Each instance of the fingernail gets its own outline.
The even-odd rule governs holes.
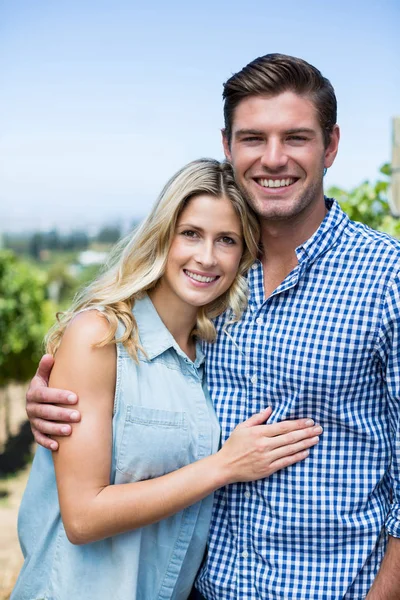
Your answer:
[[[50,444],[51,451],[52,450],[56,450],[57,448],[57,444],[54,442]]]
[[[309,450],[305,450],[303,453],[304,456],[307,456],[311,453],[310,452]]]
[[[260,412],[265,412],[271,409],[271,407],[269,406],[265,408]]]
[[[69,396],[68,394],[67,401],[70,402],[75,402],[76,400],[76,396],[74,394],[70,394]]]
[[[75,421],[79,419],[79,413],[76,411],[74,411],[70,413],[70,420]]]
[[[61,432],[65,434],[68,434],[70,431],[70,427],[68,426],[62,426],[61,428]]]
[[[316,426],[313,431],[316,433],[322,433],[323,430],[321,426]]]
[[[305,425],[313,425],[314,423],[315,422],[311,419],[309,419],[305,421]]]

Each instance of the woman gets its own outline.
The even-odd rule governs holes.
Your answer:
[[[76,391],[82,418],[70,438],[59,439],[59,452],[53,455],[41,447],[37,451],[19,515],[19,531],[25,562],[11,599],[18,600],[52,599],[141,600],[187,598],[204,552],[214,489],[235,482],[262,478],[283,467],[306,458],[307,449],[319,441],[304,420],[263,426],[270,413],[270,408],[241,424],[218,452],[219,428],[203,382],[203,356],[198,339],[213,341],[216,333],[211,319],[229,308],[232,321],[239,319],[246,304],[246,272],[257,255],[258,225],[235,185],[230,166],[213,160],[201,160],[188,164],[168,182],[151,213],[110,268],[83,292],[48,335],[48,350],[57,355],[50,384]]]

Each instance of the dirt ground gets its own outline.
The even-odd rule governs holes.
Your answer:
[[[0,479],[0,600],[8,599],[22,564],[22,556],[17,535],[17,518],[19,505],[26,485],[30,466],[16,474],[4,479]],[[8,394],[9,402],[8,417],[11,434],[16,434],[22,422],[26,419],[25,408],[25,395],[26,385],[13,385],[4,390],[0,390],[0,453],[3,452],[6,439],[5,418],[6,411],[5,402],[5,395]]]
[[[0,481],[0,494],[8,493],[8,496],[0,498],[0,600],[7,600],[12,590],[22,564],[22,554],[19,545],[17,535],[17,519],[18,509],[28,476],[29,468],[27,468],[17,476],[11,478],[7,480]]]

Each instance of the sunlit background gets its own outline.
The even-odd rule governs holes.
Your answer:
[[[322,2],[315,0],[277,2],[255,0],[251,2],[205,0],[196,3],[172,0],[141,3],[134,0],[0,0],[0,533],[0,600],[8,598],[22,561],[16,534],[17,511],[29,470],[33,443],[25,414],[25,389],[43,350],[42,339],[57,311],[67,306],[78,287],[93,277],[105,260],[112,245],[144,217],[167,179],[182,165],[202,155],[221,159],[222,83],[255,57],[274,51],[299,56],[314,64],[332,81],[337,93],[342,136],[338,158],[326,177],[326,189],[336,196],[351,217],[400,238],[400,221],[390,214],[388,199],[392,145],[392,118],[400,114],[400,5],[399,0]]]
[[[117,222],[125,226],[144,216],[166,179],[185,162],[203,156],[222,158],[220,135],[222,123],[222,82],[254,58],[273,51],[299,56],[316,65],[333,83],[338,97],[342,140],[338,159],[327,176],[327,184],[349,188],[376,176],[379,167],[390,159],[391,117],[399,112],[400,78],[400,3],[396,0],[366,3],[362,1],[299,1],[273,2],[269,0],[250,2],[204,0],[197,3],[179,1],[139,3],[133,0],[57,0],[18,0],[0,2],[0,232],[56,228],[92,228]]]

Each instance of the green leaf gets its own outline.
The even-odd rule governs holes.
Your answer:
[[[47,278],[43,273],[16,257],[12,252],[1,250],[0,255],[0,359],[0,388],[12,381],[26,381],[34,372],[38,361],[42,353],[43,338],[51,323],[49,303],[46,298],[46,292]]]

